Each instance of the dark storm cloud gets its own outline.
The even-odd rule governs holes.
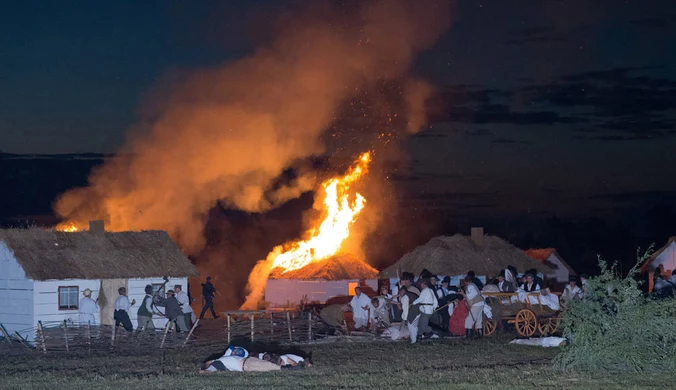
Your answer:
[[[499,137],[497,138],[492,140],[491,142],[495,144],[528,144],[530,143],[522,140],[518,140],[507,138]]]
[[[562,42],[566,40],[566,35],[553,26],[535,26],[537,27],[532,27],[514,30],[510,34],[511,38],[505,42],[510,45],[538,44],[549,43]]]

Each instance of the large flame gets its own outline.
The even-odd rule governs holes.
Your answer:
[[[371,159],[370,153],[366,152],[361,155],[355,164],[345,176],[328,180],[322,183],[324,194],[323,204],[327,214],[319,226],[308,231],[309,239],[292,243],[287,251],[281,252],[285,249],[281,245],[273,249],[268,258],[273,257],[271,268],[284,268],[285,272],[303,267],[313,262],[322,260],[336,254],[339,250],[344,240],[348,238],[351,226],[365,206],[365,198],[360,194],[356,192],[354,201],[351,205],[349,199],[351,185],[366,173]]]
[[[58,225],[57,224],[56,230],[66,232],[76,232],[79,230],[75,224],[74,222],[68,221],[69,222],[64,222]]]

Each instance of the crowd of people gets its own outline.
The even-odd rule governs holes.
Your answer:
[[[662,274],[660,268],[658,268],[654,271],[653,278],[653,296],[659,299],[670,298],[676,297],[676,270],[672,270],[671,276],[667,277],[667,275]]]
[[[379,295],[369,298],[358,286],[350,303],[344,305],[336,304],[323,308],[320,315],[328,327],[323,331],[332,335],[338,328],[348,332],[344,312],[352,312],[354,330],[376,332],[394,339],[402,339],[409,338],[412,344],[421,339],[438,338],[442,335],[451,334],[473,339],[482,337],[484,317],[493,319],[492,307],[487,302],[491,294],[506,302],[528,302],[541,304],[553,310],[558,310],[572,300],[584,300],[584,287],[587,277],[584,273],[579,278],[572,276],[560,296],[553,294],[535,270],[527,270],[520,278],[512,266],[497,273],[496,278],[485,283],[471,270],[460,280],[457,286],[452,285],[452,279],[448,276],[441,278],[425,269],[417,277],[409,272],[403,272],[400,278],[391,281],[390,285],[380,285]],[[503,331],[505,326],[498,317],[498,330]],[[510,295],[502,295],[498,293],[510,293]]]
[[[147,330],[154,331],[155,329],[153,318],[162,317],[175,324],[177,332],[188,332],[197,319],[191,305],[194,300],[183,290],[182,285],[178,284],[164,293],[166,283],[155,292],[152,285],[145,285],[145,295],[137,310],[137,331]],[[135,329],[130,318],[131,309],[136,303],[135,299],[129,300],[126,287],[120,287],[114,305],[113,319],[116,327],[122,326],[127,332],[131,332]],[[97,300],[92,299],[92,290],[87,288],[83,292],[83,296],[78,305],[79,323],[84,324],[96,325],[95,314],[100,312]],[[214,319],[220,318],[215,311],[213,303],[214,296],[217,292],[211,281],[211,277],[206,277],[206,283],[202,283],[202,296],[205,304],[199,318],[203,319],[209,308]]]

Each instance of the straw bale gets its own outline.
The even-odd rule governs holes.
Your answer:
[[[407,271],[418,275],[424,268],[439,275],[461,275],[473,269],[478,275],[495,276],[501,270],[512,264],[520,272],[530,269],[535,269],[545,274],[550,268],[526,255],[523,251],[504,240],[495,236],[485,235],[483,247],[478,247],[470,237],[457,234],[451,237],[445,236],[435,237],[425,244],[404,255],[399,261],[383,270],[380,275],[384,277],[397,277],[397,272]]]
[[[198,271],[165,231],[134,231],[97,233],[85,231],[79,232],[63,232],[33,228],[27,229],[0,229],[0,242],[4,242],[11,251],[30,279],[37,280],[93,279],[167,277],[190,277],[199,275]]]
[[[274,268],[269,276],[273,279],[314,279],[337,280],[368,279],[377,279],[378,271],[360,259],[350,254],[343,254],[337,255],[321,261],[311,263],[302,268],[284,273],[284,269],[280,268]]]

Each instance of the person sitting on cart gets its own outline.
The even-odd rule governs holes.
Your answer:
[[[535,275],[531,273],[527,273],[525,276],[525,283],[520,286],[520,288],[526,292],[539,292],[541,287],[540,286],[536,281],[535,283]]]
[[[572,274],[569,278],[569,285],[566,286],[561,296],[561,300],[564,305],[571,301],[578,300],[582,300],[582,290],[577,284],[577,277]]]
[[[498,283],[497,285],[500,292],[511,293],[515,291],[515,288],[513,284],[505,279],[505,270],[501,270],[501,271],[498,276]]]

